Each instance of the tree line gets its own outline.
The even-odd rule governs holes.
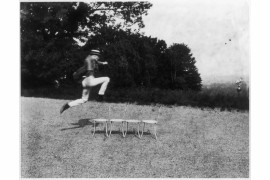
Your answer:
[[[166,41],[144,35],[140,30],[144,27],[142,16],[146,15],[152,4],[148,2],[94,2],[90,3],[62,2],[21,2],[20,14],[21,34],[21,77],[22,87],[34,87],[47,86],[51,85],[54,80],[59,79],[67,86],[72,84],[72,73],[82,65],[85,58],[92,48],[99,48],[102,52],[102,59],[107,60],[110,66],[100,67],[99,71],[100,75],[108,75],[111,79],[111,88],[118,88],[144,87],[151,88],[193,90],[201,90],[201,77],[195,64],[196,61],[191,52],[190,48],[185,44],[174,44],[167,48]],[[80,46],[77,41],[85,42],[85,46]]]

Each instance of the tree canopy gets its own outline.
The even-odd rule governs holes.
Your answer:
[[[92,48],[98,48],[102,51],[103,57],[110,65],[106,68],[101,68],[100,72],[106,74],[111,77],[112,87],[137,87],[141,86],[177,89],[185,89],[200,90],[201,86],[201,78],[195,65],[196,61],[187,45],[183,44],[174,44],[168,48],[165,41],[150,37],[144,36],[139,30],[145,26],[142,20],[142,15],[147,15],[147,11],[151,8],[152,4],[148,2],[94,2],[90,3],[62,2],[21,2],[21,70],[22,86],[35,86],[48,85],[56,79],[65,78],[67,79],[66,83],[72,82],[72,74],[77,68],[81,66],[84,59]],[[77,40],[87,44],[82,47],[78,45]]]

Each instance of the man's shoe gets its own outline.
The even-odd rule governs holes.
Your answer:
[[[60,114],[61,114],[70,107],[67,102],[66,104],[64,104],[60,110]]]
[[[98,97],[98,101],[101,102],[104,100],[104,95],[99,95]]]

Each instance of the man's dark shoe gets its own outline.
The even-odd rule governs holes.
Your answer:
[[[60,110],[60,114],[61,114],[70,107],[67,102],[66,104],[64,104]]]
[[[99,103],[100,102],[104,101],[104,95],[99,95],[98,98]]]

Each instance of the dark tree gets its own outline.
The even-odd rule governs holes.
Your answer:
[[[165,53],[167,47],[165,41],[154,38],[144,36],[137,32],[132,32],[120,30],[116,28],[105,28],[100,31],[100,34],[96,35],[90,37],[87,43],[84,48],[89,49],[96,47],[101,47],[103,54],[104,58],[108,61],[110,65],[107,73],[111,78],[111,84],[117,87],[143,86],[148,87],[157,87],[161,84],[164,85],[162,81],[160,84],[157,83],[159,79],[159,64]]]
[[[99,35],[100,29],[110,26],[128,30],[132,24],[138,26],[137,30],[144,26],[142,19],[142,15],[147,13],[147,11],[152,5],[146,2],[101,2],[91,3],[59,2],[21,2],[21,70],[22,86],[29,85],[36,86],[49,83],[56,79],[62,78],[66,75],[71,75],[81,62],[87,52],[83,52],[75,40],[77,39],[83,42],[88,38],[89,34]],[[122,20],[119,24],[115,19],[115,17]]]
[[[21,70],[22,86],[35,86],[47,85],[57,79],[67,79],[66,83],[71,82],[72,74],[75,70],[81,66],[83,61],[90,49],[99,47],[102,52],[104,59],[109,62],[109,66],[100,68],[100,73],[106,73],[111,79],[111,86],[116,88],[123,87],[139,87],[139,86],[191,90],[201,90],[201,78],[195,65],[196,61],[192,55],[190,50],[185,44],[174,44],[168,48],[165,41],[150,37],[145,36],[140,33],[140,28],[144,27],[142,17],[152,5],[147,2],[97,2],[93,3],[53,2],[46,3],[30,2],[21,2]],[[78,45],[78,41],[87,43],[82,47]]]
[[[195,64],[196,62],[195,58],[192,55],[191,51],[186,44],[174,44],[168,48],[167,53],[168,62],[166,70],[167,69],[169,69],[167,76],[170,76],[171,86],[172,88],[181,89],[188,90],[186,89],[196,90],[200,90],[202,85],[201,84],[201,78],[197,68]]]

